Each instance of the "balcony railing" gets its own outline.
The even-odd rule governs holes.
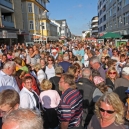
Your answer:
[[[10,0],[0,0],[0,4],[7,7],[11,9],[13,9],[13,6]]]
[[[40,13],[39,18],[39,20],[45,19],[49,19],[49,16],[45,15],[41,15]]]
[[[99,26],[98,25],[93,25],[90,27],[94,28]]]
[[[92,24],[94,22],[98,22],[98,20],[92,20]]]
[[[92,30],[92,33],[98,32],[98,30]]]
[[[2,20],[2,25],[6,26],[4,27],[9,27],[14,28],[14,22],[10,21],[8,21]]]

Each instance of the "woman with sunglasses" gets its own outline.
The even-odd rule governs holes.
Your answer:
[[[106,85],[107,85],[112,89],[114,89],[114,83],[115,81],[119,76],[115,68],[114,67],[110,67],[107,71],[106,76],[107,76],[106,81]]]
[[[124,124],[123,126],[124,122],[124,118],[123,120],[124,114],[124,108],[123,104],[119,98],[119,96],[113,92],[109,93],[104,94],[96,103],[95,106],[95,114],[92,118],[89,124],[87,129],[125,129]]]
[[[54,58],[52,56],[48,56],[47,61],[48,64],[46,65],[45,72],[47,76],[48,81],[50,78],[55,76],[55,72],[54,63]]]

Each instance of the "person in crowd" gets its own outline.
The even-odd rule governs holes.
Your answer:
[[[96,88],[92,80],[92,72],[90,68],[84,68],[82,71],[82,77],[80,78],[79,79],[77,83],[76,83],[78,91],[79,90],[83,97],[83,113],[82,124],[84,127],[87,126],[90,120],[94,113],[93,114],[94,104],[92,100],[93,93]]]
[[[100,98],[96,103],[95,106],[95,114],[92,118],[89,124],[87,129],[105,129],[103,128],[110,129],[125,129],[124,124],[123,126],[124,122],[124,108],[123,104],[119,98],[118,95],[112,92],[111,93],[107,93],[105,94],[101,97]]]
[[[98,70],[102,78],[105,80],[106,77],[104,69],[101,67],[99,60],[95,55],[94,57],[90,58],[90,62],[89,60],[90,65],[93,69]]]
[[[93,94],[93,102],[97,102],[98,99],[104,94],[108,92],[110,92],[108,93],[112,92],[112,89],[106,85],[104,79],[103,78],[99,76],[95,76],[93,79],[93,81],[97,88],[95,90]]]
[[[16,67],[16,65],[14,61],[10,61],[6,62],[2,70],[0,70],[0,91],[4,90],[5,89],[13,89],[17,91],[18,92],[20,92],[19,88],[15,79],[12,75],[15,71]]]
[[[44,116],[43,114],[44,120],[44,128],[47,129],[51,128],[53,129],[58,127],[59,123],[59,121],[57,115],[57,108],[60,102],[60,97],[57,91],[56,90],[52,90],[52,83],[48,80],[44,79],[41,84],[40,86],[42,91],[40,94],[40,99],[43,109]]]
[[[52,49],[52,54],[51,55],[53,56],[54,60],[56,60],[58,56],[58,53],[56,49]]]
[[[35,66],[34,64],[34,70],[36,71],[37,81],[38,79],[38,84],[41,84],[42,80],[47,78],[46,77],[46,76],[44,72],[41,68],[41,66],[38,62]]]
[[[122,70],[122,69],[126,63],[126,56],[123,54],[121,54],[120,57],[120,62],[118,62],[119,72],[120,74]]]
[[[55,76],[55,66],[54,62],[55,64],[54,59],[52,56],[48,56],[48,60],[47,58],[48,64],[46,65],[45,72],[47,76],[48,81],[51,77]]]
[[[21,70],[26,71],[24,72],[28,72],[28,70],[27,66],[23,65],[25,66],[22,66],[22,59],[19,57],[15,57],[13,61],[16,63],[16,71]]]
[[[58,65],[62,66],[64,72],[68,72],[67,71],[69,67],[70,65],[71,67],[71,63],[69,63],[69,57],[67,53],[66,52],[63,56],[63,61],[58,63],[60,64]]]
[[[11,112],[11,111],[16,110],[19,108],[20,100],[19,94],[14,90],[9,89],[5,89],[7,90],[2,90],[4,91],[0,92],[0,129],[1,129],[2,125],[2,117],[4,117]]]
[[[3,54],[2,57],[0,69],[3,69],[3,67],[7,61],[8,61],[7,56],[6,54]]]
[[[40,58],[41,69],[45,72],[46,63],[44,58]]]
[[[122,77],[121,78],[117,78],[114,83],[115,87],[116,88],[120,86],[128,87],[129,85],[129,67],[124,67],[122,70]]]
[[[78,77],[79,73],[78,72],[78,68],[74,65],[70,65],[72,66],[69,66],[67,73],[73,75],[75,79],[75,83],[76,82],[78,81]]]
[[[84,66],[87,67],[89,66],[89,59],[87,53],[87,49],[85,49],[84,60]]]
[[[32,47],[30,47],[26,58],[26,64],[28,64],[32,66],[36,64],[37,63],[34,57],[33,56],[34,51]]]
[[[106,85],[112,89],[113,91],[115,89],[114,82],[115,84],[115,80],[119,77],[119,75],[114,67],[111,67],[107,70],[106,75]]]
[[[81,58],[81,63],[84,64],[84,56],[85,52],[84,51],[83,45],[84,44],[80,43],[78,45],[78,55],[81,56],[82,60]]]
[[[2,129],[44,129],[43,126],[43,121],[41,115],[35,111],[34,111],[30,109],[19,109],[14,111],[13,111],[9,114],[3,119],[3,124]]]
[[[63,73],[63,68],[60,66],[56,66],[55,69],[55,76],[51,78],[50,77],[50,81],[52,84],[52,89],[55,90],[61,95],[61,91],[59,89],[59,83],[61,76]]]
[[[59,63],[63,61],[63,54],[59,54],[57,58],[57,63]]]
[[[106,48],[103,48],[101,55],[101,57],[104,57],[109,56],[108,51],[109,50],[105,47]]]
[[[122,76],[123,77],[119,78],[116,79],[114,85],[115,83],[115,88],[114,92],[118,94],[122,102],[125,104],[126,100],[126,96],[127,97],[125,93],[125,92],[127,89],[129,85],[128,86],[129,82],[129,67],[124,67],[122,70]]]
[[[125,106],[126,110],[126,117],[125,115],[126,120],[128,120],[129,122],[129,86],[128,88],[125,92],[127,95]]]
[[[113,55],[112,55],[111,59],[117,60],[118,63],[120,61],[119,54],[118,50],[115,48],[112,50]]]
[[[68,74],[63,74],[61,77],[60,81],[59,82],[59,88],[62,92],[62,94],[60,103],[58,107],[58,116],[60,123],[60,125],[61,129],[73,128],[80,129],[81,127],[81,120],[83,111],[81,110],[83,110],[82,105],[82,96],[78,90],[74,88],[76,88],[74,77],[75,76]]]
[[[95,54],[99,59],[100,62],[101,60],[101,54],[99,50],[99,49],[96,48],[95,50]]]
[[[20,92],[20,107],[23,108],[27,108],[39,111],[38,108],[39,110],[39,98],[36,92],[32,90],[32,77],[30,76],[25,76],[24,79],[24,86]]]

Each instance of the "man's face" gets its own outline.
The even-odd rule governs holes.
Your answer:
[[[96,69],[96,63],[90,62],[90,66],[94,69]]]
[[[59,83],[59,89],[60,91],[64,91],[65,81],[64,83],[64,78],[61,77]]]
[[[11,105],[5,104],[4,105],[0,105],[0,116],[3,117],[8,114],[13,110],[13,107],[9,106]]]
[[[25,83],[24,87],[28,89],[30,92],[32,88],[32,79],[27,79],[25,82]]]
[[[4,123],[2,127],[2,129],[19,129],[19,127],[18,123],[17,123],[13,121],[9,121],[9,122]]]
[[[13,75],[11,74],[15,73],[16,69],[16,66],[12,66],[14,67],[8,67],[8,75]]]

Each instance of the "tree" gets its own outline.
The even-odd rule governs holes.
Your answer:
[[[85,38],[89,38],[90,36],[90,32],[88,32]]]

